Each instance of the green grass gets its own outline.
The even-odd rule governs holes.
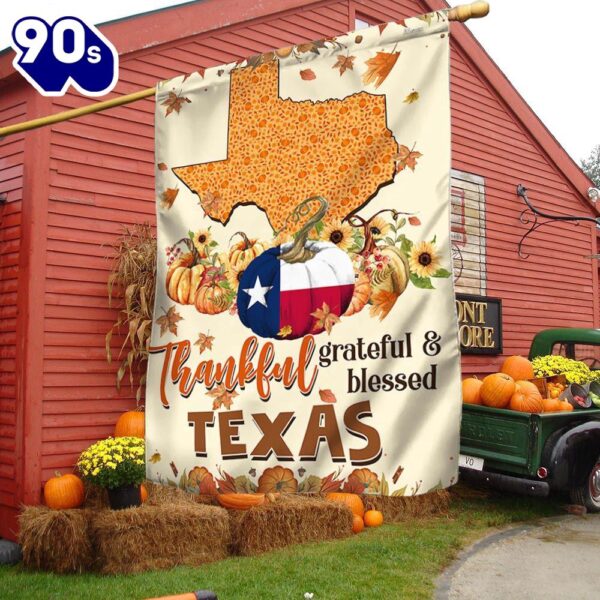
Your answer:
[[[252,558],[233,558],[196,568],[185,567],[130,576],[77,575],[67,576],[28,572],[19,567],[0,567],[0,598],[103,600],[139,599],[202,589],[213,589],[221,600],[264,600],[303,599],[304,592],[314,592],[314,600],[385,599],[424,599],[432,597],[435,579],[462,547],[495,528],[552,515],[558,512],[557,501],[510,496],[495,497],[455,500],[448,515],[401,524],[392,524],[369,530],[346,540],[302,545]]]

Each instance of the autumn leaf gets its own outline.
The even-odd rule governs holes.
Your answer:
[[[321,479],[321,488],[320,492],[323,494],[339,491],[342,483],[337,477],[339,473],[333,472]],[[362,493],[362,491],[358,493]]]
[[[429,13],[424,14],[416,16],[418,19],[423,21],[427,23],[429,25],[431,25],[432,19],[435,13]]]
[[[206,213],[214,211],[218,211],[222,198],[217,194],[215,194],[210,191],[206,191],[203,195],[200,201],[200,204],[205,212]]]
[[[409,224],[413,226],[417,226],[421,225],[421,222],[419,218],[415,216],[410,216],[408,219]]]
[[[162,336],[167,330],[173,334],[177,336],[177,323],[183,319],[176,310],[175,304],[160,317],[156,321],[157,324],[160,325],[160,335]]]
[[[312,330],[325,329],[329,335],[330,334],[333,326],[341,321],[335,313],[332,313],[328,304],[324,302],[321,308],[310,314],[317,320]]]
[[[347,56],[339,55],[337,58],[337,62],[331,67],[334,69],[338,68],[341,76],[342,76],[346,70],[353,70],[353,63],[355,59],[355,56]]]
[[[316,40],[316,41],[300,44],[296,46],[296,52],[300,54],[311,52],[317,55],[319,54],[319,48],[326,48],[325,41],[327,40]]]
[[[300,70],[300,75],[301,79],[307,81],[316,79],[316,75],[313,70],[309,69],[302,69],[304,70]]]
[[[279,331],[277,335],[280,337],[285,337],[289,336],[292,332],[292,329],[291,325],[287,325],[282,327]]]
[[[360,44],[362,42],[363,38],[363,36],[361,35],[357,35],[354,40],[356,44]]]
[[[199,333],[198,340],[193,344],[199,346],[199,353],[202,354],[206,350],[212,349],[212,344],[215,338],[214,336],[210,336],[209,333],[205,334],[203,333]]]
[[[386,79],[400,56],[400,51],[396,52],[377,52],[375,57],[368,59],[365,64],[368,66],[367,71],[363,74],[362,79],[365,85],[373,83],[377,89]]]
[[[218,469],[223,479],[217,479],[218,489],[219,493],[235,493],[236,491],[235,479],[231,475],[224,471],[222,472]]]
[[[396,484],[398,480],[401,476],[404,470],[404,469],[400,464],[394,473],[392,479],[393,483]]]
[[[174,91],[170,91],[167,99],[160,104],[167,107],[165,116],[167,117],[173,112],[179,114],[181,109],[185,103],[191,103],[190,99],[182,95],[177,95]]]
[[[162,208],[167,209],[171,208],[179,192],[179,188],[166,188],[160,195],[160,203]]]
[[[157,164],[158,169],[161,171],[165,171],[169,168],[168,167],[164,162],[161,162]]]
[[[329,403],[334,403],[336,402],[336,398],[333,392],[329,389],[324,389],[326,390],[319,390],[319,395],[322,402]]]
[[[381,322],[389,313],[395,304],[398,298],[398,294],[392,291],[382,289],[374,291],[371,297],[372,306],[370,308],[370,317],[378,317]]]
[[[415,102],[419,99],[420,96],[418,91],[414,90],[412,92],[407,95],[403,101],[404,103],[411,104]]]
[[[413,150],[404,145],[400,145],[398,154],[396,156],[396,171],[400,172],[408,167],[410,169],[414,172],[417,163],[417,159],[423,156],[422,153]]]
[[[212,409],[216,410],[222,406],[223,406],[229,410],[233,402],[233,398],[237,397],[239,394],[234,391],[228,391],[224,384],[219,384],[217,387],[207,393],[208,396],[214,399]]]
[[[171,460],[170,465],[171,469],[174,474],[175,477],[179,476],[178,475],[178,469],[173,460],[172,462]]]
[[[155,464],[161,461],[161,457],[160,453],[156,452],[149,458],[149,461],[153,464]]]

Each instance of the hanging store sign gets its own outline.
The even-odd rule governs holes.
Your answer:
[[[493,355],[502,353],[502,304],[500,299],[474,295],[456,294],[456,307],[458,320],[460,348],[463,354],[488,354]]]

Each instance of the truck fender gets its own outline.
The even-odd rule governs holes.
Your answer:
[[[542,456],[542,464],[547,466],[549,473],[549,483],[552,489],[565,490],[577,485],[581,485],[586,479],[591,469],[600,456],[600,421],[593,420],[583,423],[573,428],[560,430],[551,435],[546,442]]]

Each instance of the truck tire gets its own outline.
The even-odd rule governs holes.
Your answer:
[[[22,554],[20,545],[14,542],[6,540],[0,540],[0,565],[13,565],[19,562],[22,558]]]
[[[585,482],[580,486],[574,487],[570,489],[570,496],[573,503],[585,506],[589,512],[600,512],[600,459],[592,468]]]

